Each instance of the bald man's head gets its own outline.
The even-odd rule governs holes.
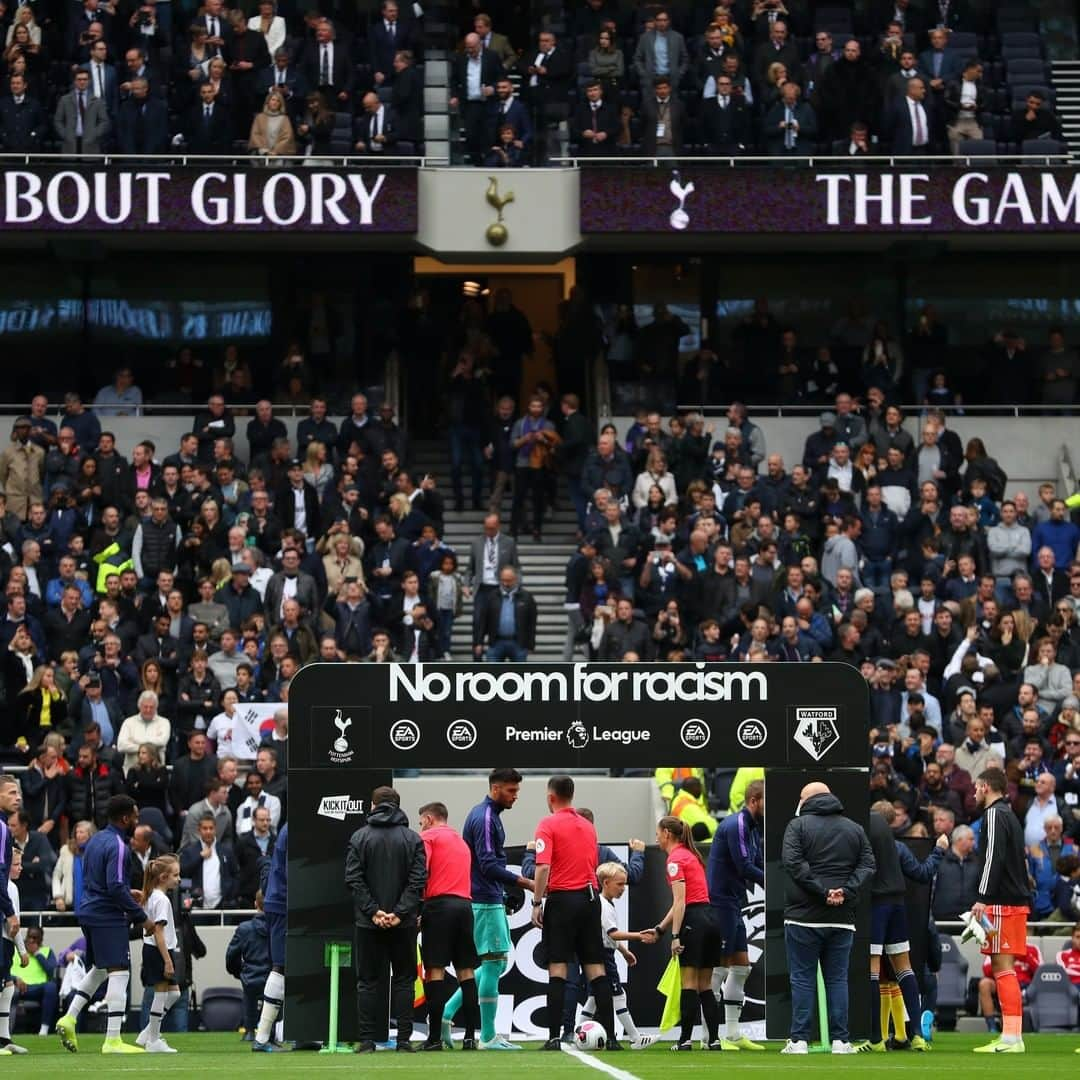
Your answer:
[[[804,802],[810,798],[818,795],[831,794],[830,789],[824,782],[813,782],[805,785],[800,794],[800,802]]]

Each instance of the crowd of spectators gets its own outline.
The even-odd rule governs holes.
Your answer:
[[[387,0],[377,10],[345,9],[332,21],[318,10],[267,0],[230,9],[219,0],[184,5],[167,0],[66,0],[61,4],[5,5],[0,13],[0,32],[5,41],[0,106],[0,149],[7,153],[58,152],[68,155],[185,153],[203,155],[251,153],[265,159],[289,155],[415,153],[422,145],[423,77],[416,65],[421,58],[422,34],[412,7]]]
[[[1080,529],[1050,483],[1005,497],[1007,477],[978,437],[962,446],[942,410],[929,410],[917,444],[901,426],[895,405],[874,408],[841,392],[807,438],[802,459],[790,464],[768,449],[766,432],[738,401],[729,407],[725,430],[713,433],[698,414],[676,416],[665,426],[659,413],[647,413],[623,436],[607,425],[575,478],[587,497],[580,544],[566,568],[567,658],[583,653],[603,661],[843,662],[860,669],[871,689],[871,791],[896,806],[898,834],[953,834],[937,902],[950,918],[971,904],[974,868],[966,868],[971,836],[954,828],[974,824],[973,778],[989,764],[1003,765],[1010,779],[1010,803],[1024,822],[1040,916],[1080,917],[1080,864],[1073,844],[1080,835]]]
[[[728,0],[684,8],[647,4],[628,11],[602,0],[544,14],[538,35],[511,12],[507,28],[473,6],[449,71],[449,103],[460,115],[466,155],[475,164],[510,166],[545,162],[559,148],[554,129],[564,122],[575,155],[785,154],[960,153],[964,141],[985,140],[1001,152],[1049,152],[1061,134],[1035,16],[1021,7],[984,22],[961,0],[916,4],[906,0],[851,8],[782,0]],[[182,5],[171,0],[83,0],[57,5],[13,4],[0,13],[3,54],[0,148],[7,153],[252,154],[260,156],[422,153],[424,139],[423,12],[420,6],[385,0],[377,10],[342,8],[329,18],[318,9],[269,0],[229,9],[219,0]]]
[[[1051,152],[1061,134],[1034,16],[1023,9],[1003,12],[987,24],[960,0],[918,4],[907,1],[866,4],[857,13],[842,5],[811,5],[793,0],[729,0],[687,7],[651,3],[628,10],[604,0],[587,0],[571,12],[552,12],[533,41],[508,41],[486,14],[477,15],[454,63],[451,104],[461,110],[467,157],[478,165],[513,165],[543,162],[558,145],[552,130],[562,121],[569,127],[569,151],[576,156],[678,156],[684,153],[798,155],[935,154],[971,152],[970,140],[988,140],[991,152]]]

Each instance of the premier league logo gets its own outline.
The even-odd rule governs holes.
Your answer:
[[[568,728],[566,735],[567,743],[572,749],[579,750],[583,749],[589,744],[589,734],[584,724],[580,721],[573,721]]]

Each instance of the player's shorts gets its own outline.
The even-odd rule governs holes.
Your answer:
[[[707,903],[687,905],[680,931],[680,943],[684,950],[679,956],[680,967],[700,969],[716,967],[726,955],[725,940],[713,907]]]
[[[7,982],[11,977],[15,951],[14,943],[6,939],[0,939],[0,986]]]
[[[472,903],[475,951],[479,957],[490,956],[507,956],[511,951],[511,938],[505,906],[501,904],[482,904]]]
[[[871,922],[870,955],[880,957],[883,953],[891,956],[911,951],[907,919],[906,908],[903,903],[877,903],[872,905]]]
[[[86,944],[84,963],[88,971],[92,966],[101,969],[127,969],[130,965],[130,954],[128,930],[126,926],[82,926]]]
[[[748,948],[745,924],[741,909],[733,904],[716,905],[712,906],[713,917],[724,942],[724,955],[729,957],[735,954],[746,952]]]
[[[981,953],[988,956],[997,953],[1019,956],[1026,956],[1026,932],[1029,909],[1023,906],[991,905],[986,908],[986,915],[993,928],[988,933],[987,943],[982,948]]]
[[[623,990],[619,973],[615,958],[615,954],[614,950],[604,948],[604,962],[605,972],[609,980],[614,995],[620,994]]]
[[[582,966],[604,963],[604,953],[599,895],[595,890],[554,891],[548,895],[545,905],[543,919],[542,942],[548,963],[570,963],[576,958]]]
[[[422,917],[422,955],[424,968],[446,968],[452,964],[456,970],[477,968],[479,962],[474,936],[473,908],[469,900],[461,897],[448,895],[425,900]]]
[[[286,953],[287,914],[273,912],[264,912],[268,931],[271,965],[284,970]]]
[[[164,961],[157,946],[144,942],[143,946],[140,976],[143,987],[150,987],[163,982],[176,983],[179,966],[179,953],[176,949],[171,951],[174,973],[171,977],[166,977],[164,969]]]

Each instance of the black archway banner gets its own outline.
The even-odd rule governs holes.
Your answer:
[[[347,838],[361,825],[372,787],[389,782],[392,771],[419,769],[488,769],[495,765],[561,770],[685,766],[718,767],[758,766],[773,770],[807,770],[813,778],[827,778],[830,770],[865,766],[869,722],[868,689],[857,670],[844,664],[694,664],[660,665],[592,664],[520,665],[348,665],[316,664],[302,669],[290,688],[290,878],[286,1027],[290,1037],[308,1041],[325,1037],[328,1001],[324,945],[352,940],[351,902],[342,880]],[[342,977],[341,1038],[348,1038],[353,1027],[351,974]],[[782,875],[768,875],[766,892],[782,898]],[[438,798],[438,778],[433,776],[431,798]]]

